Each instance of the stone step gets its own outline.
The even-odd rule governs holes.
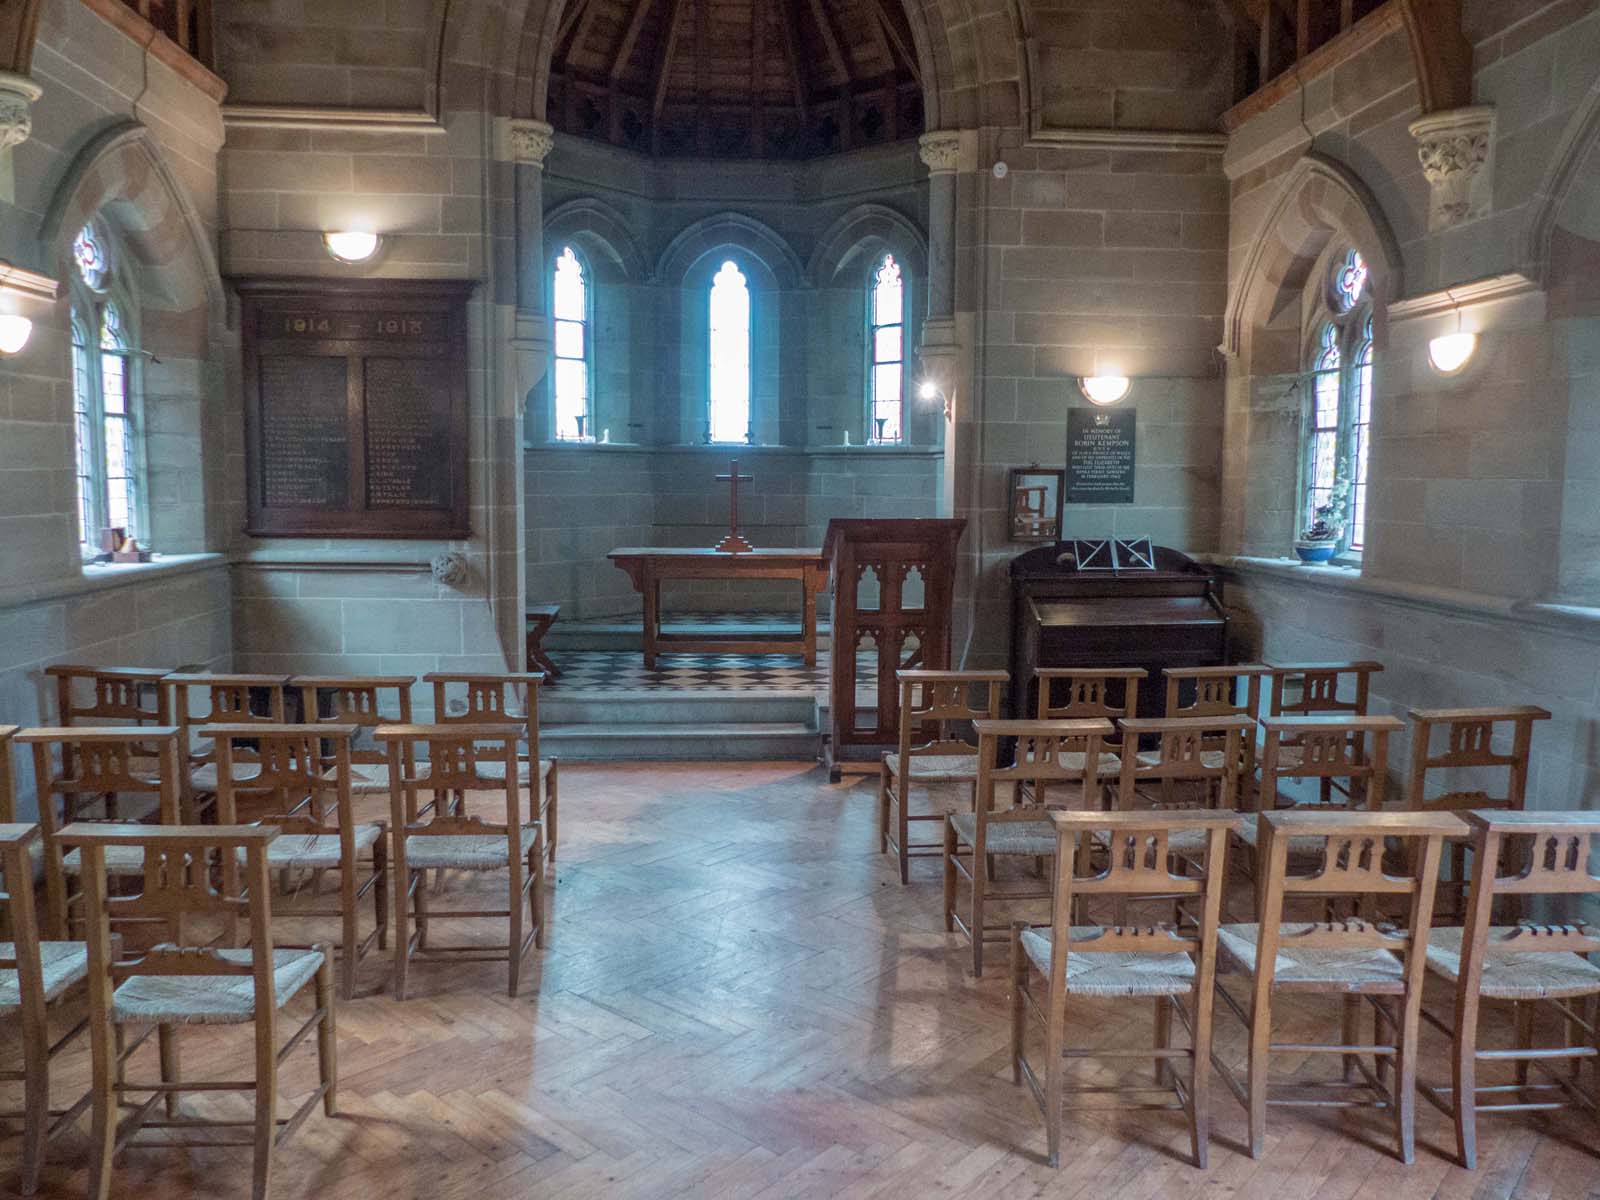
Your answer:
[[[632,724],[554,724],[542,726],[540,733],[541,755],[569,761],[815,761],[820,755],[819,734],[806,723],[781,721],[704,724],[654,723]]]
[[[556,726],[597,725],[614,728],[643,724],[687,727],[749,723],[801,724],[815,730],[816,696],[812,691],[774,692],[747,691],[644,690],[627,692],[568,692],[558,688],[540,696],[541,729]]]
[[[632,616],[607,620],[565,624],[559,621],[544,638],[544,648],[555,655],[564,650],[615,651],[643,651],[642,617]],[[777,632],[799,636],[799,621],[789,622],[733,623],[714,626],[714,632],[721,635],[757,636],[771,635]],[[663,632],[688,635],[712,632],[707,626],[668,620]],[[831,643],[831,626],[823,620],[818,626],[818,649],[827,649]]]

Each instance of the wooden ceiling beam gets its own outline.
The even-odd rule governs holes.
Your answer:
[[[780,8],[780,23],[786,60],[789,66],[796,105],[803,123],[809,122],[809,101],[810,89],[800,52],[799,21],[796,6],[797,0],[778,0]]]
[[[887,38],[899,55],[902,62],[918,85],[922,84],[919,64],[913,50],[905,41],[887,9],[884,0],[873,0],[873,7],[876,20],[882,36]],[[892,55],[889,59],[891,67],[895,64]]]
[[[823,0],[810,0],[810,9],[821,36],[824,42],[828,57],[839,83],[846,84],[851,80],[851,73],[845,58],[838,35],[834,29]]]
[[[563,15],[559,26],[556,42],[558,49],[566,44],[578,21],[592,2],[592,0],[573,0]]]
[[[709,145],[709,130],[706,118],[706,103],[709,86],[708,44],[709,40],[709,0],[695,0],[695,92],[697,117],[695,127],[697,149],[702,154],[708,153]]]
[[[752,109],[751,142],[752,154],[760,156],[765,146],[766,39],[768,20],[767,0],[751,0],[751,49],[750,82]]]
[[[671,67],[674,56],[686,0],[671,0],[672,6],[669,13],[665,41],[655,67],[655,72],[652,80],[653,116],[655,121],[659,122],[663,109],[671,75]]]
[[[608,76],[613,83],[619,80],[631,58],[646,19],[654,4],[654,0],[634,0],[632,8],[623,36],[613,57]]]
[[[586,0],[576,25],[568,51],[569,58],[574,51],[581,53],[587,42],[594,22],[603,6],[599,0]]]

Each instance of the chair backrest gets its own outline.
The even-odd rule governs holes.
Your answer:
[[[1340,713],[1363,716],[1369,711],[1371,675],[1385,669],[1379,662],[1364,660],[1338,663],[1266,664],[1270,675],[1269,716],[1306,715],[1324,713]]]
[[[1412,723],[1411,762],[1406,803],[1414,809],[1459,811],[1497,808],[1520,812],[1525,804],[1534,721],[1550,719],[1550,711],[1534,706],[1412,710],[1409,714]],[[1453,787],[1447,776],[1445,787],[1429,795],[1429,783],[1454,770],[1471,770],[1474,784],[1483,784],[1482,775],[1504,773],[1504,792],[1495,796],[1480,787]],[[1432,745],[1435,731],[1442,727],[1447,731],[1444,747],[1436,752]],[[1509,733],[1509,749],[1499,752],[1494,745],[1496,733]]]
[[[975,746],[960,736],[959,724],[999,719],[1004,686],[1010,678],[1005,671],[946,671],[915,669],[896,672],[900,690],[898,747],[902,762],[912,756],[967,755],[974,752]]]
[[[36,910],[31,846],[41,835],[37,824],[4,822],[0,826],[0,865],[4,894],[0,898],[0,908],[3,912],[5,935],[12,943],[10,955],[0,954],[0,973],[12,972],[16,974],[24,1037],[48,1044],[40,943],[40,923]]]
[[[56,680],[57,722],[60,726],[127,724],[173,725],[166,689],[160,683],[171,673],[165,668],[96,667],[72,664],[56,664],[45,668],[45,675]]]
[[[416,681],[412,676],[297,676],[289,679],[289,688],[300,692],[302,721],[320,726],[358,726],[362,730],[373,730],[385,724],[412,725],[411,690]],[[355,764],[381,764],[387,761],[386,749],[375,744],[365,745],[354,741],[349,744],[350,761]]]
[[[219,824],[239,825],[239,800],[245,796],[268,797],[269,810],[254,817],[260,823],[275,826],[284,834],[337,835],[348,841],[353,835],[350,789],[350,744],[357,731],[356,725],[270,725],[244,724],[207,726],[201,735],[214,741],[219,768],[217,820]],[[233,769],[242,750],[259,773],[236,779]],[[330,813],[335,813],[335,824],[327,824]]]
[[[1098,719],[1040,721],[1000,720],[974,722],[979,739],[979,769],[975,796],[977,828],[998,822],[1041,819],[1045,809],[1043,798],[1048,784],[1081,781],[1081,806],[1098,808],[1099,786],[1096,771],[1105,741],[1115,730],[1110,720]],[[1012,787],[1012,806],[1001,811],[995,808],[996,791],[1001,786]],[[1013,739],[1015,748],[1009,766],[998,763],[1001,743]]]
[[[1271,674],[1266,665],[1253,663],[1196,667],[1166,668],[1162,671],[1165,687],[1164,715],[1169,718],[1230,716],[1239,715],[1255,718],[1259,716],[1262,681]]]
[[[1420,986],[1427,933],[1431,922],[1441,848],[1445,839],[1461,831],[1459,819],[1447,813],[1320,811],[1292,810],[1260,814],[1257,869],[1260,896],[1257,983],[1270,982],[1279,950],[1389,950],[1404,956],[1407,988]],[[1352,899],[1360,915],[1337,920],[1319,920],[1283,929],[1287,900],[1316,897],[1325,905],[1339,897]],[[1294,860],[1314,863],[1305,873],[1289,874],[1291,838],[1297,841]],[[1390,919],[1399,903],[1407,908],[1403,926],[1375,919],[1381,914]],[[1307,855],[1302,847],[1306,838],[1322,839],[1321,855]],[[1401,867],[1403,874],[1390,874],[1386,868],[1386,850]]]
[[[158,812],[161,825],[178,825],[180,817],[180,731],[174,726],[110,727],[49,727],[22,729],[14,737],[15,744],[32,746],[38,815],[48,855],[59,856],[60,850],[56,834],[60,826],[55,804],[57,797],[73,799],[66,813],[76,809],[84,797],[154,794],[158,799]],[[156,752],[152,770],[149,760],[152,749]],[[83,822],[89,819],[74,815],[76,821]]]
[[[1034,672],[1037,685],[1037,720],[1105,718],[1113,721],[1137,715],[1140,681],[1148,676],[1143,668],[1117,668],[1041,667]]]
[[[274,674],[171,674],[162,681],[170,694],[169,707],[175,723],[184,733],[185,750],[193,764],[212,761],[212,745],[198,739],[198,729],[211,724],[282,724],[286,721],[285,689],[290,676]],[[207,695],[207,711],[197,712],[192,689],[204,689]]]
[[[1210,996],[1215,969],[1217,931],[1226,879],[1226,849],[1229,832],[1238,825],[1238,814],[1221,809],[1159,812],[1123,812],[1053,811],[1049,814],[1057,832],[1056,881],[1053,899],[1051,981],[1066,979],[1068,954],[1107,952],[1187,952],[1196,955],[1198,995]],[[1199,901],[1193,923],[1136,921],[1108,928],[1074,925],[1075,899],[1108,896],[1123,901],[1196,897]],[[1206,849],[1184,874],[1173,873],[1169,846],[1174,835],[1196,830],[1206,831]],[[1107,846],[1103,867],[1095,863],[1100,844]]]
[[[1210,808],[1234,809],[1238,793],[1243,747],[1253,736],[1255,721],[1244,715],[1147,719],[1130,718],[1119,722],[1125,745],[1154,741],[1156,748],[1149,755],[1122,754],[1117,796],[1117,809],[1196,807],[1188,796],[1180,796],[1174,787],[1164,785],[1159,793],[1141,792],[1141,785],[1201,783]]]
[[[435,725],[483,725],[503,721],[523,723],[529,747],[529,758],[535,762],[539,759],[538,697],[539,687],[545,677],[543,672],[499,673],[463,673],[433,672],[423,676],[423,682],[432,686]],[[455,713],[450,712],[451,699],[464,700],[464,709]],[[524,689],[522,700],[518,696],[518,688]]]
[[[160,827],[135,825],[73,823],[60,832],[61,843],[81,850],[88,936],[90,1023],[97,1037],[109,1029],[113,990],[130,977],[251,976],[257,1021],[270,1024],[275,1007],[267,845],[279,835],[276,827],[256,825],[236,826],[221,825]],[[110,896],[107,889],[106,851],[119,846],[141,847],[143,854],[143,882],[137,894]],[[111,922],[149,921],[165,927],[153,949],[118,954],[110,937]],[[244,923],[248,928],[249,962],[224,960],[211,945],[217,919],[226,924]],[[222,888],[215,886],[219,865],[238,860],[244,858],[237,872],[221,870]]]
[[[375,735],[388,754],[392,821],[397,842],[408,832],[446,833],[483,836],[504,834],[513,847],[518,844],[521,826],[536,819],[538,809],[537,786],[531,788],[526,817],[520,812],[517,764],[520,724],[503,722],[476,724],[388,725],[379,727]],[[485,821],[480,815],[452,814],[443,797],[457,791],[498,792],[504,797],[504,822]],[[430,820],[419,825],[420,792],[433,792],[435,800]],[[493,763],[505,772],[502,778],[484,778],[477,770],[480,763]]]
[[[0,823],[8,824],[16,822],[16,789],[13,747],[14,736],[19,732],[19,727],[12,725],[0,725]]]
[[[1265,717],[1260,723],[1265,735],[1261,756],[1261,809],[1275,808],[1279,801],[1278,783],[1286,779],[1345,779],[1351,782],[1347,793],[1315,807],[1346,809],[1357,807],[1373,810],[1382,809],[1386,787],[1389,737],[1405,728],[1400,719],[1387,716],[1328,715]]]
[[[1570,906],[1576,897],[1600,894],[1600,864],[1595,841],[1600,835],[1600,811],[1521,812],[1487,809],[1460,812],[1472,839],[1474,864],[1498,864],[1494,869],[1475,868],[1468,893],[1460,982],[1463,995],[1476,997],[1485,960],[1495,954],[1568,951],[1583,955],[1600,953],[1600,928],[1581,919],[1578,913],[1559,913],[1559,921],[1544,923],[1521,921],[1507,930],[1497,930],[1492,919],[1497,897],[1546,896]]]

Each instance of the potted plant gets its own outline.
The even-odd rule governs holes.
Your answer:
[[[1350,481],[1346,470],[1342,465],[1337,472],[1326,501],[1315,508],[1313,522],[1303,530],[1294,545],[1297,556],[1305,563],[1326,563],[1333,559],[1338,550],[1343,537],[1349,500]]]

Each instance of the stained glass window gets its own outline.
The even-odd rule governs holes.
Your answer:
[[[902,441],[905,289],[901,269],[892,255],[885,255],[874,272],[869,293],[870,378],[868,439],[875,442],[892,443]]]
[[[1301,528],[1309,528],[1317,518],[1317,510],[1343,493],[1342,513],[1336,504],[1332,517],[1343,529],[1337,548],[1342,555],[1356,556],[1364,550],[1370,437],[1374,382],[1373,326],[1367,263],[1353,248],[1334,258],[1316,314],[1310,361],[1308,413],[1305,428]]]
[[[564,247],[555,264],[553,287],[555,374],[554,379],[555,435],[558,440],[592,440],[594,436],[590,411],[590,352],[588,284],[584,266],[572,248]]]
[[[108,262],[103,242],[90,225],[86,224],[78,233],[72,247],[73,258],[81,278],[90,288],[97,290],[102,289],[108,270]]]
[[[751,437],[751,303],[747,279],[733,261],[725,261],[714,278],[710,293],[709,378],[709,418],[710,440],[714,442],[746,442]]]
[[[126,301],[109,264],[104,237],[91,226],[85,226],[73,242],[72,253],[78,276],[73,280],[71,313],[74,413],[80,551],[89,557],[100,551],[100,529],[121,526],[131,536],[144,541],[138,396],[136,392],[137,344],[127,318]]]

